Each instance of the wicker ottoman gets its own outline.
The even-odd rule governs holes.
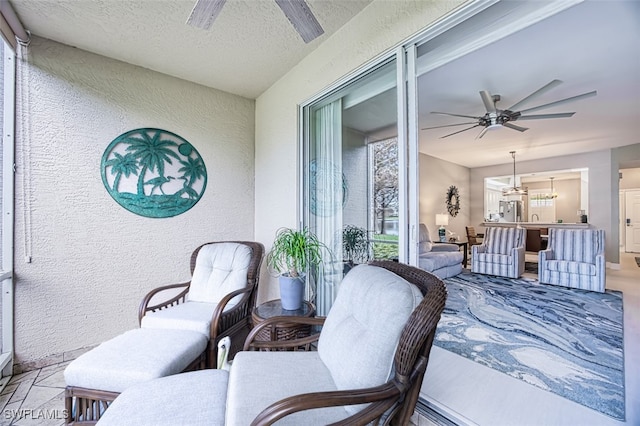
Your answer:
[[[77,424],[93,424],[100,418],[101,414],[120,393],[132,385],[181,372],[204,368],[205,352],[208,341],[207,337],[198,332],[183,330],[145,329],[134,329],[105,342],[77,358],[68,365],[64,372],[66,385],[65,396],[66,422]]]

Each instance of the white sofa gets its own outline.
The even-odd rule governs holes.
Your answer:
[[[431,238],[430,233],[426,225],[421,222],[419,232],[419,267],[422,269],[432,273],[442,279],[451,277],[462,273],[462,264],[465,254],[460,251],[458,246],[454,244],[442,243],[434,243]]]

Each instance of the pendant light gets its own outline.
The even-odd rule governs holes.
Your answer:
[[[545,197],[547,199],[554,199],[558,197],[558,193],[554,191],[554,188],[553,183],[554,177],[550,177],[551,187],[551,191],[549,194],[545,194],[544,198]]]
[[[527,195],[529,190],[525,187],[521,187],[515,186],[516,180],[515,151],[509,151],[513,159],[513,182],[514,186],[506,188],[503,188],[502,192],[503,196],[514,195]]]

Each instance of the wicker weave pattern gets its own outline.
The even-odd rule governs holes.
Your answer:
[[[429,272],[396,262],[386,261],[375,261],[370,264],[387,269],[415,285],[422,291],[424,298],[409,318],[403,329],[394,359],[395,377],[385,384],[372,388],[344,391],[313,393],[293,396],[275,403],[266,409],[253,421],[252,425],[269,425],[292,413],[314,408],[369,403],[364,410],[336,424],[345,425],[378,424],[388,424],[407,425],[414,411],[425,372],[437,325],[445,305],[446,291],[444,284],[439,278]],[[264,349],[266,344],[272,351],[280,346],[287,348],[302,347],[318,337],[319,333],[302,339],[279,342],[256,342],[251,339],[261,332],[258,328],[271,326],[279,322],[291,323],[295,318],[300,324],[321,325],[324,318],[273,317],[265,321],[253,330],[245,343],[245,349]]]
[[[195,269],[197,256],[201,248],[207,245],[231,242],[248,246],[253,251],[247,273],[247,284],[245,288],[227,294],[218,304],[212,316],[209,344],[207,350],[207,365],[211,368],[215,368],[218,341],[225,336],[230,336],[232,341],[237,343],[231,349],[230,358],[241,348],[238,342],[243,342],[250,330],[250,316],[255,304],[260,268],[264,255],[264,247],[261,243],[248,241],[221,241],[202,244],[193,251],[190,261],[190,269],[192,276]],[[139,322],[146,313],[168,308],[185,302],[189,289],[190,282],[159,287],[153,290],[146,295],[141,303],[139,310]],[[179,294],[163,302],[150,306],[149,303],[153,296],[166,290],[184,287]],[[225,305],[237,295],[242,295],[241,300],[231,309],[224,311]]]

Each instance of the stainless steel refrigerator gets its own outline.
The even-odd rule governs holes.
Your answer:
[[[499,212],[501,221],[510,222],[522,222],[523,207],[522,209],[523,204],[522,201],[499,201]]]

